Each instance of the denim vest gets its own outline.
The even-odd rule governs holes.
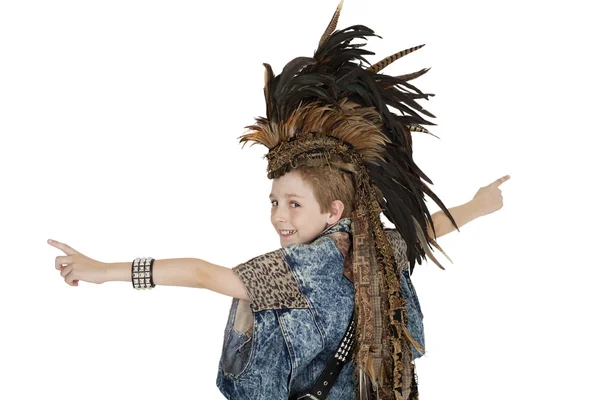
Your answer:
[[[233,268],[246,287],[250,302],[233,298],[224,334],[224,339],[216,384],[226,399],[243,400],[286,400],[291,395],[310,390],[336,350],[350,321],[354,307],[354,286],[350,279],[352,266],[347,255],[351,248],[351,219],[345,218],[328,228],[309,244],[293,244],[254,258]],[[406,245],[396,230],[385,229],[395,252],[396,262],[402,267],[401,288],[408,305],[408,328],[414,339],[424,348],[423,318],[416,293],[410,281],[406,256]],[[355,400],[352,361],[346,363],[329,393],[328,400]],[[413,346],[413,358],[421,356]]]

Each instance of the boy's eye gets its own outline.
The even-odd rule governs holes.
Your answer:
[[[291,202],[290,204],[298,206],[296,207],[292,207],[294,208],[298,208],[300,205],[296,202]],[[274,206],[278,204],[274,204],[278,201],[276,200],[272,200],[271,203],[272,206]]]

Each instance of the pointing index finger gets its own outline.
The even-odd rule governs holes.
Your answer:
[[[53,246],[63,251],[65,254],[70,255],[77,253],[71,247],[63,243],[54,240],[48,239],[48,243]]]
[[[498,187],[503,183],[509,179],[510,179],[510,175],[506,175],[502,177],[497,179],[497,180],[492,183],[492,185]]]

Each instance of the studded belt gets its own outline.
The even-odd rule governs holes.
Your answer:
[[[354,343],[355,323],[352,315],[351,321],[341,342],[338,348],[329,361],[326,367],[312,388],[309,393],[300,394],[289,397],[289,400],[322,400],[326,399],[329,392],[337,379],[347,360],[350,359],[349,354]]]

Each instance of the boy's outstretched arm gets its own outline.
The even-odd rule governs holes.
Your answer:
[[[448,210],[454,219],[459,228],[480,216],[477,205],[473,203],[473,200],[458,206],[450,208]],[[447,234],[455,230],[456,229],[450,220],[443,211],[440,210],[432,215],[432,219],[435,229],[436,237],[438,238]],[[433,232],[427,220],[426,219],[428,232],[430,237],[434,238]]]
[[[248,294],[241,280],[231,269],[217,265],[195,258],[176,258],[170,259],[154,260],[152,270],[152,278],[155,285],[179,286],[186,287],[205,288],[218,293],[248,301]],[[99,284],[110,281],[118,281],[131,282],[132,262],[105,263],[86,256],[64,243],[53,240],[48,240],[48,244],[63,251],[65,255],[55,257],[55,269],[59,270],[66,283],[71,286],[78,286],[79,280]]]
[[[485,186],[480,188],[475,195],[472,200],[464,204],[448,209],[459,228],[469,222],[477,218],[494,212],[502,208],[503,204],[502,196],[499,187],[502,183],[510,179],[510,175],[506,175]],[[432,215],[432,221],[435,228],[436,237],[438,238],[455,230],[454,226],[444,212],[440,210]],[[430,237],[434,237],[431,227],[427,220],[427,229]]]
[[[155,285],[178,286],[208,289],[218,293],[243,300],[249,300],[248,295],[244,285],[240,279],[231,269],[208,262],[201,259],[193,258],[177,258],[169,259],[155,260],[153,264],[152,278]],[[107,263],[107,281],[120,281],[131,282],[131,262]]]

